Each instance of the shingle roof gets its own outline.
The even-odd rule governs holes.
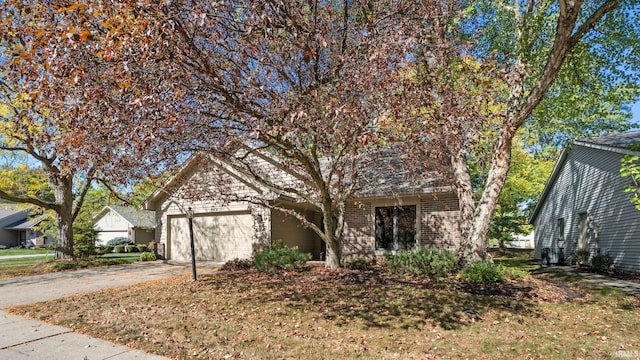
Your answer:
[[[133,227],[145,229],[154,229],[156,225],[155,216],[155,212],[147,210],[140,210],[133,207],[120,206],[112,205],[106,206],[111,209],[117,213],[133,225]]]
[[[5,229],[12,230],[28,230],[32,229],[45,219],[45,215],[40,215],[40,216],[33,218],[24,220],[5,228]]]
[[[373,154],[367,161],[368,162],[362,171],[360,179],[361,186],[355,194],[358,197],[388,196],[427,193],[436,191],[440,188],[444,188],[451,185],[441,173],[432,170],[419,163],[408,161],[408,155],[399,148],[387,148]]]
[[[17,210],[12,210],[4,208],[0,208],[0,219],[11,216],[20,212],[21,212],[20,210],[16,211]]]
[[[621,133],[608,134],[608,135],[582,139],[579,139],[579,141],[590,143],[598,145],[614,147],[619,148],[627,148],[631,145],[633,145],[640,142],[640,130],[636,131],[633,131]]]

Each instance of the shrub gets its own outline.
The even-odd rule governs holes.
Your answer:
[[[348,269],[355,270],[365,271],[371,269],[375,263],[375,260],[371,260],[362,258],[361,258],[356,259],[351,261],[345,262],[344,267]]]
[[[471,283],[481,284],[485,284],[485,285],[504,282],[506,279],[505,275],[500,266],[494,264],[489,262],[479,262],[468,266],[463,269],[460,274],[461,278]]]
[[[401,251],[396,254],[389,257],[386,262],[387,266],[392,273],[410,274],[438,279],[446,277],[452,274],[457,268],[457,256],[455,252],[444,249],[439,249],[432,247],[424,247],[409,251]]]
[[[126,245],[126,252],[131,253],[135,253],[139,252],[138,247],[135,245]]]
[[[521,279],[526,276],[526,272],[522,270],[506,267],[502,265],[497,265],[491,262],[478,262],[465,267],[460,273],[460,278],[470,283],[481,284],[487,285],[504,282],[508,279]]]
[[[141,252],[139,260],[142,261],[155,261],[156,259],[156,255],[150,252]]]
[[[89,262],[80,260],[73,260],[71,261],[59,261],[53,262],[47,265],[47,268],[53,271],[60,271],[73,269],[86,268],[91,264]]]
[[[585,250],[576,250],[572,253],[571,258],[571,264],[574,265],[587,265],[590,255],[589,251]]]
[[[280,241],[277,241],[270,245],[264,246],[264,249],[254,254],[252,265],[256,270],[272,274],[279,271],[284,270],[302,269],[311,258],[311,254],[299,252],[297,247],[289,247],[285,245]]]
[[[90,256],[96,254],[95,239],[87,237],[74,237],[74,249],[73,247],[74,256],[77,258],[87,259]]]
[[[105,253],[110,253],[114,251],[114,246],[108,245],[102,245],[101,248],[104,252]]]
[[[240,259],[236,258],[226,262],[221,268],[222,271],[240,271],[247,270],[251,268],[252,261],[249,259]]]
[[[136,246],[139,252],[143,253],[145,252],[149,252],[149,250],[147,246],[148,245],[140,244]]]
[[[130,239],[126,237],[117,237],[107,241],[107,243],[105,244],[113,246],[120,245],[126,245],[131,243]]]
[[[596,271],[597,272],[605,272],[610,271],[613,265],[613,261],[611,257],[607,254],[603,255],[596,255],[592,258],[591,263],[592,270]]]
[[[113,251],[115,253],[123,253],[125,252],[125,248],[124,245],[115,245]]]

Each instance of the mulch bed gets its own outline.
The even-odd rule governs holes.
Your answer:
[[[578,287],[568,283],[543,277],[529,276],[522,280],[488,285],[470,283],[454,278],[450,278],[439,281],[410,275],[401,275],[390,273],[384,267],[376,266],[369,270],[353,270],[345,269],[329,270],[322,267],[314,267],[299,271],[293,271],[283,272],[272,275],[263,274],[250,270],[238,271],[237,275],[250,277],[252,282],[258,277],[265,277],[261,281],[276,281],[294,285],[302,285],[312,283],[322,283],[326,286],[346,286],[355,285],[365,287],[394,286],[429,289],[450,292],[461,292],[479,296],[495,296],[506,297],[527,302],[554,303],[573,301],[584,296],[585,292]]]

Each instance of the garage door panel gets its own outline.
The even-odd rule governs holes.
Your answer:
[[[250,213],[227,213],[200,215],[196,214],[193,219],[194,239],[196,250],[196,260],[209,261],[224,262],[234,258],[246,258],[251,257],[253,232],[253,222]],[[175,260],[190,260],[190,250],[188,224],[188,218],[172,218],[171,223],[171,258]]]

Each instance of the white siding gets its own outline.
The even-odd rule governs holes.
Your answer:
[[[186,209],[191,208],[195,214],[194,221],[202,230],[197,230],[194,225],[194,231],[198,231],[198,242],[201,249],[199,257],[203,260],[224,261],[228,260],[227,254],[236,250],[228,250],[223,243],[227,243],[238,248],[234,257],[247,257],[245,249],[252,249],[253,243],[266,241],[270,232],[270,211],[251,205],[245,200],[232,200],[231,196],[241,198],[258,195],[258,190],[223,170],[210,164],[198,163],[185,171],[174,188],[167,191],[168,195],[151,204],[156,213],[157,224],[156,231],[156,241],[164,243],[168,258],[174,260],[184,260],[191,257],[188,239],[184,233],[187,220],[185,215]],[[230,212],[243,212],[240,218],[221,220],[220,216]]]
[[[112,239],[118,237],[129,237],[128,230],[131,224],[121,216],[112,210],[110,210],[96,222],[95,227],[99,230],[97,244],[99,245],[103,244]]]
[[[541,256],[541,249],[545,247],[556,249],[563,246],[566,257],[576,248],[578,241],[578,221],[580,213],[587,213],[600,225],[599,248],[605,248],[613,259],[616,267],[640,272],[640,213],[630,201],[630,195],[621,191],[629,181],[619,176],[621,154],[582,146],[575,146],[569,153],[555,180],[551,185],[534,221],[535,229],[535,255],[538,260]],[[564,218],[565,239],[562,243],[558,241],[558,218]],[[595,234],[589,231],[587,248],[595,254]]]

